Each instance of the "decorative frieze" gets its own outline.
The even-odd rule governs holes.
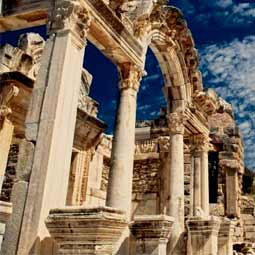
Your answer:
[[[135,152],[136,154],[147,153],[154,153],[152,152],[157,153],[158,151],[158,140],[154,139],[147,139],[149,140],[145,140],[137,141],[135,145]]]
[[[82,48],[86,43],[87,34],[91,23],[91,18],[88,10],[81,5],[79,1],[73,0],[68,0],[60,1],[56,1],[53,9],[49,16],[49,21],[48,28],[50,34],[60,32],[68,31],[72,33],[74,40],[78,47]]]

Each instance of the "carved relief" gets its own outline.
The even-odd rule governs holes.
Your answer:
[[[54,32],[69,30],[75,37],[79,47],[85,46],[88,30],[91,22],[91,18],[89,13],[87,9],[80,5],[78,1],[73,0],[66,0],[64,1],[57,1],[54,9],[51,13],[49,17],[49,25],[48,25],[50,33],[56,33]]]
[[[144,15],[138,19],[134,22],[134,34],[138,39],[143,40],[144,40],[149,33],[150,33],[151,29],[151,24],[150,17],[148,15]]]
[[[21,36],[19,40],[18,47],[22,50],[27,54],[32,57],[32,66],[30,70],[28,72],[28,76],[32,78],[33,79],[35,79],[39,71],[41,58],[45,43],[44,39],[38,34],[34,33],[28,33],[21,35]]]
[[[17,68],[20,64],[21,59],[23,54],[24,54],[20,49],[12,46],[8,44],[7,44],[0,48],[0,73],[8,72],[12,70],[13,69]]]
[[[159,148],[160,152],[169,152],[170,144],[170,137],[166,136],[163,136],[159,138]]]
[[[120,79],[119,86],[120,91],[121,90],[126,89],[130,89],[130,88],[136,91],[138,91],[140,83],[141,80],[144,73],[142,69],[137,66],[133,65],[129,63],[125,63],[119,66]]]
[[[136,154],[145,153],[150,153],[154,152],[157,153],[158,151],[158,141],[156,140],[144,140],[146,141],[142,141],[136,142],[135,148],[135,152]]]
[[[170,113],[168,116],[168,125],[170,132],[170,133],[175,134],[184,134],[184,123],[185,119],[184,114],[183,112],[173,112],[175,113]]]
[[[16,97],[18,94],[19,90],[16,86],[12,85],[10,86],[6,86],[2,88],[2,91],[0,91],[0,121],[7,117],[8,117],[8,115],[12,113],[12,111],[10,107],[10,104],[14,97]]]

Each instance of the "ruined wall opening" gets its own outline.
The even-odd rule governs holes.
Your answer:
[[[217,152],[209,152],[208,158],[209,164],[209,203],[217,203],[218,193],[218,180],[219,164],[219,153]]]

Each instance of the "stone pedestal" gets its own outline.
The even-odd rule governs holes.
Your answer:
[[[134,217],[134,221],[131,224],[131,231],[133,235],[134,235],[136,239],[135,252],[136,255],[167,255],[167,245],[171,232],[174,218],[169,216],[163,215],[144,215],[142,216],[138,216]]]
[[[188,233],[188,246],[189,254],[192,255],[218,255],[218,234],[220,226],[220,222],[219,218],[211,216],[212,217],[203,218],[197,217],[193,217],[187,220],[186,225],[187,223]]]
[[[89,208],[71,207],[69,208],[51,210],[46,222],[47,227],[51,235],[55,240],[58,246],[58,250],[57,254],[71,254],[75,255],[79,254],[112,255],[117,242],[123,231],[128,225],[126,218],[125,213],[119,210],[107,207]]]
[[[228,219],[223,219],[220,225],[220,227],[218,237],[218,255],[232,255],[233,253],[233,242],[232,240],[234,232],[234,225],[232,221]]]
[[[12,204],[7,202],[1,201],[0,202],[0,251],[1,249],[3,238],[5,231],[5,227],[6,223],[8,220],[12,212]]]

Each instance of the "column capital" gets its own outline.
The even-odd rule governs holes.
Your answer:
[[[183,112],[175,112],[168,114],[168,128],[169,126],[170,133],[175,134],[184,134],[184,125],[185,117]]]
[[[197,152],[208,152],[210,148],[210,139],[208,135],[204,134],[200,134],[193,136],[193,138],[192,151]]]
[[[10,104],[13,98],[17,96],[19,91],[18,87],[17,87],[12,84],[8,86],[4,86],[0,92],[0,121],[5,118],[10,114],[12,113],[12,111],[10,107]]]
[[[48,30],[50,34],[67,31],[71,32],[73,36],[74,42],[79,48],[83,48],[86,44],[86,39],[87,35],[91,22],[91,17],[88,10],[83,6],[76,0],[65,0],[63,1],[57,0],[53,9],[49,15]]]
[[[129,63],[124,63],[118,66],[118,67],[120,75],[119,89],[122,90],[128,89],[132,89],[138,93],[140,82],[144,74],[144,70],[141,68],[133,64]]]

